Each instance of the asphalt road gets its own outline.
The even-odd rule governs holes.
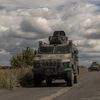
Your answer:
[[[72,87],[66,87],[66,84],[65,86],[64,81],[58,81],[54,82],[52,86],[51,87],[47,87],[44,83],[42,87],[34,88],[36,87],[26,88],[18,88],[11,91],[12,90],[0,90],[0,100],[100,100],[100,72],[89,72],[84,74],[83,74],[79,76],[79,80],[78,84],[77,84]]]

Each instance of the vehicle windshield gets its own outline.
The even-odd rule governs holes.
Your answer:
[[[56,54],[65,53],[69,53],[69,47],[67,46],[42,46],[39,48],[39,52],[44,54],[45,53],[49,54],[53,53]]]
[[[57,46],[55,50],[55,53],[68,53],[69,51],[69,47],[67,46]]]
[[[53,51],[54,47],[52,46],[42,46],[39,48],[39,52],[42,53],[53,53]]]

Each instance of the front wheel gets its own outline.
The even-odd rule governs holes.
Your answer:
[[[68,72],[67,73],[67,86],[73,86],[73,75],[72,71]]]
[[[42,80],[40,75],[34,74],[33,80],[34,84],[34,86],[37,86],[35,87],[40,86],[41,86]]]
[[[52,83],[52,79],[51,78],[47,78],[46,81],[46,83],[49,87]]]

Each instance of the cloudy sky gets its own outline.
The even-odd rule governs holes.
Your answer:
[[[80,64],[89,66],[91,62],[94,61],[100,62],[100,0],[0,0],[0,64],[2,65],[6,65],[10,64],[9,61],[10,57],[21,51],[21,49],[26,47],[28,46],[32,48],[37,48],[39,39],[40,40],[47,40],[47,37],[52,34],[54,30],[64,30],[69,38],[72,39],[77,46],[79,50],[79,56]]]

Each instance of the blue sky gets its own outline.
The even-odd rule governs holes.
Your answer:
[[[99,4],[95,4],[98,6],[100,6],[100,3],[97,3]]]
[[[45,0],[28,0],[30,1],[24,0],[0,0],[0,64],[3,65],[10,65],[10,57],[21,51],[21,49],[26,47],[28,46],[32,48],[37,48],[38,46],[38,41],[43,40],[43,41],[47,41],[47,36],[52,35],[53,31],[58,30],[64,30],[69,38],[72,39],[77,46],[79,50],[79,55],[80,65],[86,65],[86,66],[90,65],[92,61],[95,61],[100,62],[100,12],[100,0],[49,0],[51,1]]]

